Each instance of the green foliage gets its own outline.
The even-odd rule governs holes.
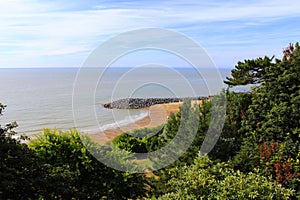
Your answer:
[[[158,146],[154,141],[156,137],[151,138],[150,136],[155,135],[160,135],[162,131],[163,127],[161,126],[157,126],[159,127],[151,128],[146,128],[134,130],[133,131],[128,133],[124,133],[114,138],[112,142],[115,145],[119,148],[125,150],[129,152],[138,153],[146,153],[151,151],[152,147],[156,147]]]
[[[4,126],[1,126],[0,124],[0,142],[3,143],[19,143],[20,141],[20,139],[27,139],[23,136],[20,136],[22,137],[18,139],[14,139],[11,137],[17,133],[14,130],[12,130],[18,126],[16,122],[12,122],[10,123],[9,123]],[[6,107],[6,105],[3,105],[0,101],[0,115],[1,117]]]
[[[119,152],[112,151],[106,152],[104,148],[94,143],[84,134],[80,134],[78,131],[74,130],[62,132],[63,131],[45,129],[43,135],[38,136],[35,140],[30,141],[29,145],[44,162],[53,167],[52,174],[49,175],[54,181],[63,177],[67,178],[63,185],[49,194],[48,198],[52,198],[57,197],[70,199],[71,198],[86,199],[91,198],[95,199],[106,198],[124,199],[129,198],[135,198],[144,193],[144,186],[142,176],[125,172],[120,172],[109,167],[98,161],[87,149],[82,142],[83,139],[86,145],[89,145],[89,149],[103,157],[108,156],[116,160],[116,162],[123,162],[124,166],[130,167],[128,162],[121,160],[122,156],[118,156]],[[54,182],[53,190],[57,182]]]
[[[299,160],[300,150],[299,116],[300,100],[300,78],[300,49],[298,44],[291,46],[284,52],[283,60],[276,59],[274,63],[272,58],[260,58],[242,63],[239,63],[237,69],[232,71],[233,78],[227,79],[227,83],[231,86],[250,84],[257,84],[256,87],[252,88],[250,93],[235,93],[227,91],[226,95],[227,103],[227,109],[224,127],[221,135],[213,150],[209,154],[212,159],[217,160],[227,161],[237,169],[247,173],[253,172],[257,168],[262,176],[271,176],[273,180],[287,187],[300,191],[299,182],[300,173],[299,175],[300,164]],[[210,102],[205,102],[200,108],[200,119],[197,136],[185,155],[189,155],[192,158],[193,153],[202,143],[212,118],[211,117],[212,109]],[[173,167],[179,167],[184,163],[189,164],[189,160],[181,159],[180,162],[155,173],[160,177],[161,182],[154,184],[156,195],[160,195],[169,189],[162,183],[169,181],[173,173],[168,171]],[[273,149],[268,160],[263,156],[266,151],[266,146],[271,145],[273,141],[280,142],[280,148]],[[173,123],[173,129],[176,129],[176,123]],[[181,174],[173,172],[177,175]],[[296,196],[300,196],[297,192]]]
[[[33,151],[29,150],[24,144],[14,143],[1,143],[0,148],[0,199],[28,199],[32,198],[35,199],[42,195],[46,193],[44,186],[46,182],[45,180],[47,169],[39,160],[35,155]]]
[[[191,100],[187,99],[183,103],[180,108],[180,112],[177,117],[171,116],[170,120],[167,124],[164,130],[161,135],[158,135],[159,145],[160,151],[155,151],[150,158],[153,163],[153,167],[165,165],[171,161],[175,162],[173,164],[177,165],[177,164],[189,162],[194,159],[193,156],[193,152],[188,150],[192,143],[197,132],[199,120],[199,106],[196,104],[192,104]],[[174,124],[180,125],[176,127],[170,127]],[[175,133],[174,130],[178,130]],[[166,148],[160,148],[164,146]]]
[[[276,59],[267,57],[239,62],[232,72],[232,78],[227,78],[226,82],[229,87],[242,85],[257,84],[247,93],[235,93],[228,90],[207,100],[203,100],[201,105],[192,105],[190,100],[184,101],[179,113],[170,115],[168,122],[162,127],[137,130],[117,136],[112,142],[117,147],[126,151],[95,144],[89,137],[74,130],[64,132],[56,130],[46,130],[29,143],[30,148],[19,139],[14,139],[10,136],[16,133],[12,130],[18,125],[14,122],[0,127],[0,199],[130,199],[141,198],[145,196],[162,199],[279,199],[300,198],[300,125],[300,46],[296,44],[285,49],[283,59]],[[171,145],[156,158],[150,156],[149,161],[155,167],[181,156],[170,165],[153,173],[151,178],[144,179],[142,175],[117,171],[99,162],[96,158],[110,159],[110,165],[121,164],[123,169],[135,169],[132,161],[134,157],[127,152],[140,153],[153,152]],[[225,99],[227,103],[224,127],[220,136],[214,134],[220,129],[223,113]],[[210,159],[198,156],[200,149],[209,152]],[[0,116],[6,107],[0,103]],[[191,137],[192,132],[196,132],[195,138]],[[213,130],[211,135],[207,134],[209,129]],[[220,137],[217,141],[213,138]],[[180,132],[183,136],[177,136]],[[211,146],[215,147],[210,151]]]
[[[173,168],[168,172],[174,175],[167,183],[168,188],[167,193],[157,198],[160,199],[288,199],[293,195],[293,191],[282,187],[281,185],[267,178],[256,173],[251,173],[245,174],[239,171],[235,171],[226,164],[224,163],[214,163],[206,157],[200,157],[195,160],[195,164],[191,166],[187,166],[180,168]]]
[[[232,74],[232,78],[227,77],[225,83],[230,86],[244,85],[253,84],[257,84],[264,83],[265,77],[267,72],[266,72],[269,67],[273,65],[272,61],[274,57],[270,58],[266,56],[263,58],[259,58],[250,60],[246,60],[243,62],[238,62],[238,63],[232,71],[231,76]]]
[[[209,154],[212,159],[218,159],[224,161],[226,161],[235,156],[240,149],[244,138],[245,138],[245,131],[243,128],[243,123],[247,120],[245,113],[252,101],[252,93],[234,93],[227,90],[226,93],[226,98],[227,102],[226,109],[226,117],[223,128],[222,133],[218,141],[213,150]]]
[[[146,138],[138,138],[128,134],[128,133],[124,134],[123,134],[117,137],[113,140],[113,144],[118,146],[121,149],[125,150],[129,152],[142,153],[147,153],[147,142]]]
[[[262,169],[262,174],[271,174],[274,180],[300,192],[299,176],[300,178],[300,163],[298,162],[300,149],[300,116],[299,112],[300,104],[300,48],[298,42],[295,46],[291,45],[284,51],[284,55],[281,60],[277,59],[275,63],[271,63],[264,68],[263,84],[252,90],[252,101],[245,113],[245,120],[242,125],[241,129],[245,135],[241,149],[235,157],[232,162],[235,168],[247,172],[252,171],[256,168]],[[269,151],[272,152],[266,160],[265,156]],[[274,148],[275,143],[280,144],[280,148]]]
[[[122,134],[114,139],[113,142],[117,147],[126,150],[130,152],[139,153],[153,152],[164,147],[170,143],[178,133],[180,131],[184,137],[180,139],[181,145],[185,145],[185,143],[189,138],[189,133],[197,131],[200,115],[199,114],[199,105],[192,105],[191,100],[185,100],[180,109],[180,112],[176,114],[171,113],[168,122],[163,127],[161,126],[151,129],[144,129],[136,130],[130,133],[126,133]],[[200,147],[199,145],[194,151],[188,151],[189,155],[187,154],[183,155],[177,162],[181,162],[182,161],[192,163],[195,156],[198,152]],[[167,155],[173,154],[175,156],[178,154],[177,149],[179,148],[168,148]],[[161,161],[167,161],[163,159],[156,159],[152,162],[158,162],[155,164],[161,165]],[[207,117],[205,113],[201,119],[207,121]],[[204,103],[206,106],[206,102],[204,99]],[[164,154],[160,155],[164,157]]]
[[[266,70],[268,76],[266,76],[264,85],[258,88],[253,97],[253,102],[247,112],[248,118],[246,126],[248,132],[255,132],[255,138],[252,138],[258,142],[275,140],[286,141],[290,139],[295,142],[299,141],[299,133],[300,116],[299,111],[300,105],[299,101],[300,97],[300,49],[298,44],[297,44],[294,51],[289,55],[289,59],[278,60],[276,64],[272,65]]]
[[[152,152],[162,148],[170,143],[178,133],[180,126],[183,126],[185,122],[188,127],[198,127],[197,133],[188,149],[179,159],[174,165],[188,164],[192,164],[194,159],[197,155],[203,142],[205,137],[207,137],[207,131],[210,125],[211,120],[212,102],[215,102],[214,107],[216,114],[221,107],[218,107],[218,101],[220,105],[222,99],[226,98],[227,102],[227,112],[224,127],[221,135],[214,148],[209,154],[213,159],[217,159],[225,161],[234,156],[239,150],[245,135],[241,125],[245,122],[245,113],[252,100],[251,101],[252,94],[244,93],[237,94],[227,91],[228,92],[215,96],[211,99],[202,101],[201,105],[192,105],[190,101],[186,101],[181,107],[181,111],[175,115],[172,112],[168,121],[163,128],[159,127],[154,129],[144,129],[136,130],[130,133],[124,133],[114,139],[113,144],[122,149],[132,152]],[[185,114],[187,119],[182,119],[183,112]],[[188,134],[191,130],[185,130]],[[184,142],[185,138],[182,139]]]
[[[21,144],[20,140],[11,138],[15,133],[12,128],[16,127],[16,123],[11,123],[2,127],[0,124],[0,199],[36,199],[46,192],[44,186],[46,182],[45,180],[47,168],[43,166],[39,159],[36,157],[34,152],[27,148],[26,144]],[[6,106],[5,106],[0,103],[0,116],[2,114]]]

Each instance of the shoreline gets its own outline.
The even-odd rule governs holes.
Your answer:
[[[163,124],[167,122],[169,116],[172,112],[175,114],[179,112],[180,106],[183,102],[173,102],[171,103],[167,103],[151,105],[151,106],[143,108],[138,109],[140,110],[144,110],[148,111],[148,115],[142,119],[136,121],[136,122],[121,126],[120,126],[102,131],[94,134],[90,134],[91,138],[96,142],[100,144],[104,144],[109,141],[111,141],[117,136],[123,134],[121,133],[132,131],[136,129],[149,128],[153,128]],[[202,100],[197,100],[198,104],[200,104]],[[196,101],[191,101],[194,102]]]

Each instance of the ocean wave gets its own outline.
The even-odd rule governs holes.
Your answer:
[[[104,125],[100,127],[99,126],[100,131],[104,131],[112,129],[119,127],[126,126],[124,125],[132,124],[138,121],[143,119],[149,115],[149,111],[140,111],[142,112],[136,115],[130,116],[125,117],[123,120],[121,120],[108,124]]]

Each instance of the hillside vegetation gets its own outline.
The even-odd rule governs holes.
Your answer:
[[[298,43],[285,48],[282,59],[271,57],[260,58],[238,62],[232,72],[232,76],[225,81],[228,88],[210,99],[203,100],[201,105],[193,105],[188,100],[184,102],[179,113],[171,115],[166,125],[150,129],[142,129],[120,135],[113,140],[109,156],[113,158],[113,162],[121,163],[124,169],[134,169],[133,162],[146,162],[145,169],[146,174],[137,174],[118,171],[106,166],[95,159],[83,144],[81,137],[88,141],[89,148],[105,158],[104,150],[110,147],[97,145],[86,135],[75,130],[63,132],[58,130],[46,130],[39,136],[26,144],[17,139],[13,139],[15,123],[0,126],[0,199],[300,199],[300,193],[300,60],[300,48]],[[217,103],[226,101],[226,112],[222,132],[214,148],[206,155],[200,152],[201,146],[211,125],[213,111],[225,109],[224,105]],[[169,148],[167,152],[160,154],[158,158],[150,156],[141,160],[132,153],[143,153],[152,152],[170,145],[178,133],[183,133],[184,137],[179,138],[183,143],[192,142],[184,153],[171,164],[161,169],[149,173],[150,170],[162,165],[168,158],[164,155],[178,155],[177,148]],[[236,86],[251,85],[250,92],[236,92]],[[6,107],[0,103],[0,115]],[[191,139],[191,132],[197,133]],[[128,153],[118,149],[125,149]],[[126,161],[120,157],[127,157]]]

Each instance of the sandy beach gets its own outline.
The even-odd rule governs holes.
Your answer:
[[[179,112],[180,106],[183,102],[177,102],[175,103],[159,104],[151,106],[146,108],[142,108],[141,110],[148,110],[149,112],[148,116],[142,119],[130,124],[114,128],[115,129],[109,129],[95,134],[91,134],[92,139],[96,142],[100,144],[104,144],[108,141],[112,140],[117,136],[125,132],[131,131],[136,129],[147,128],[152,128],[162,124],[166,123],[171,112],[175,113]],[[200,100],[197,102],[199,103],[202,101]]]

